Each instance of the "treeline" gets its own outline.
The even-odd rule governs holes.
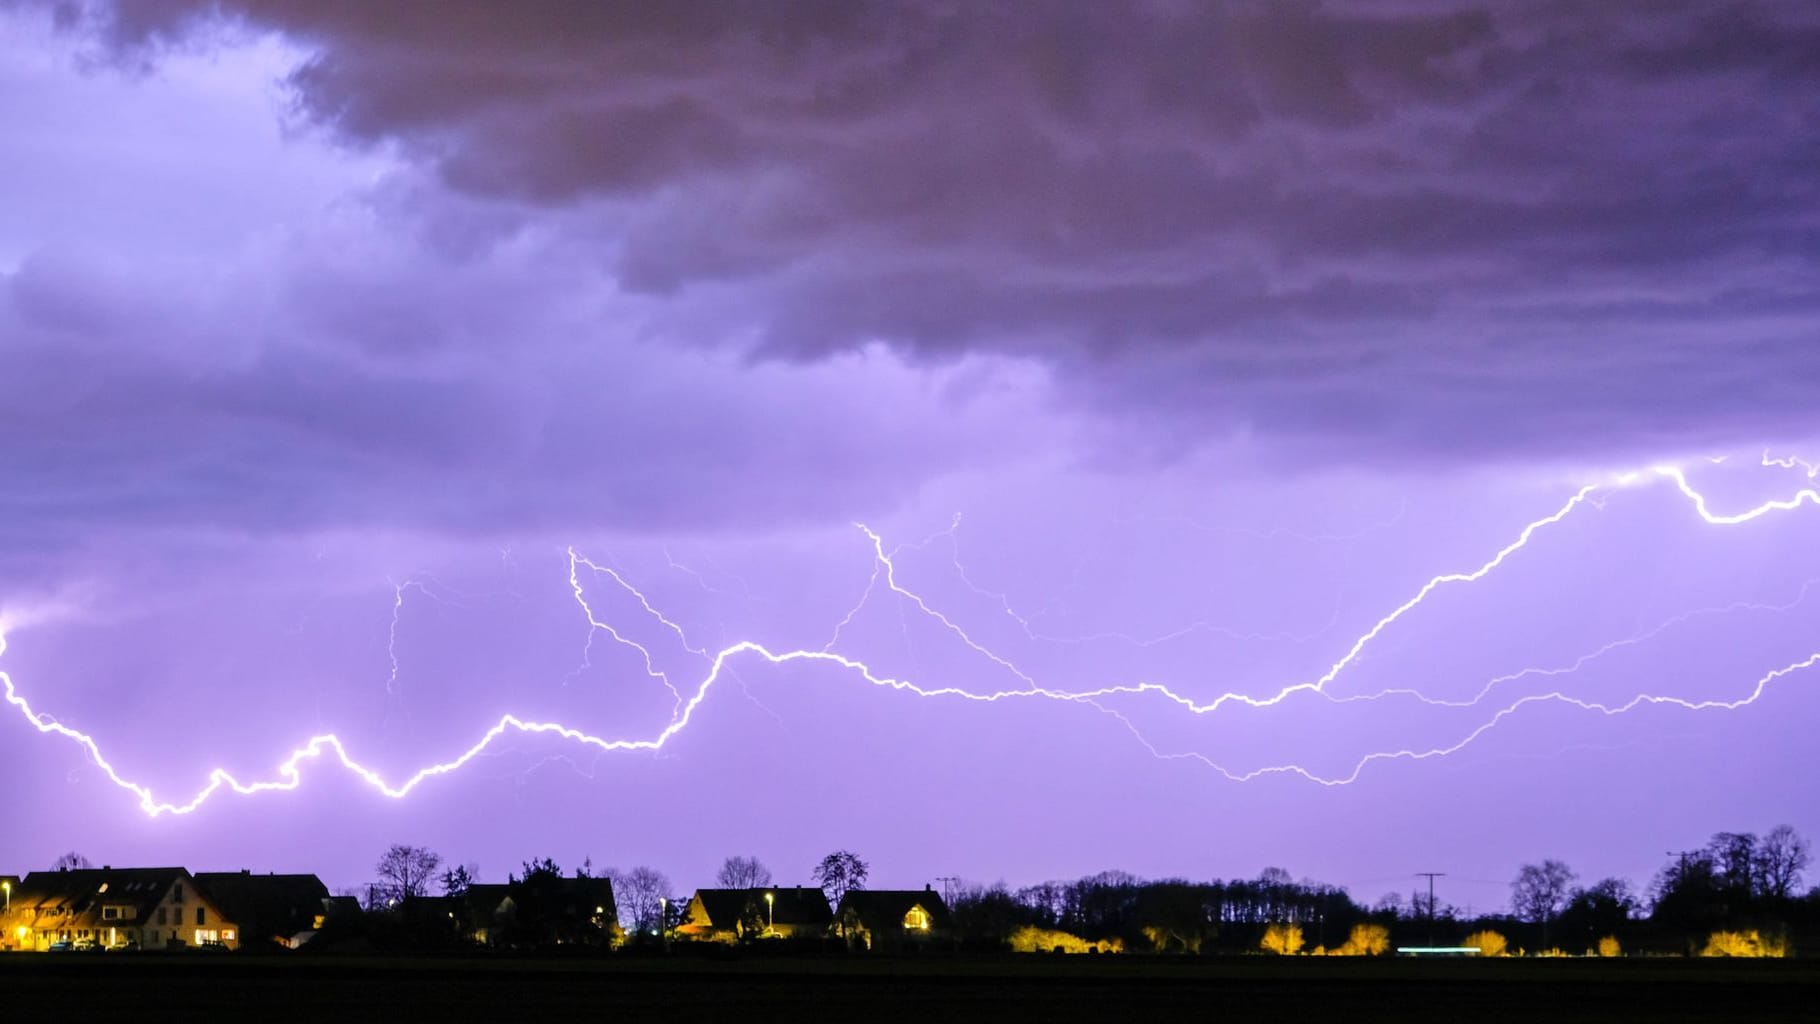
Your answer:
[[[1764,834],[1720,832],[1701,847],[1673,855],[1644,890],[1621,878],[1606,878],[1583,884],[1571,867],[1556,859],[1523,866],[1511,881],[1508,909],[1474,915],[1418,889],[1409,899],[1394,893],[1366,906],[1341,887],[1293,877],[1280,868],[1265,869],[1257,878],[1228,880],[1142,879],[1121,870],[1022,887],[949,882],[942,894],[950,917],[936,946],[977,951],[1155,952],[1185,954],[1244,953],[1377,955],[1397,946],[1474,946],[1487,955],[1566,954],[1786,955],[1798,949],[1820,954],[1820,889],[1801,889],[1811,857],[1809,842],[1786,825]],[[509,894],[518,914],[508,945],[670,945],[692,890],[679,890],[656,869],[598,870],[586,862],[570,876],[548,858],[528,860],[504,885],[479,886],[467,866],[441,871],[441,858],[420,847],[396,846],[375,865],[381,881],[367,888],[364,900],[374,933],[422,945],[424,924],[451,943],[485,921],[466,898],[488,889],[493,900]],[[849,851],[836,851],[817,864],[811,874],[834,906],[846,890],[866,888],[867,864]],[[714,882],[720,888],[760,889],[771,885],[772,873],[754,857],[728,857]],[[407,904],[422,909],[413,927]]]
[[[1751,833],[1717,832],[1705,846],[1675,855],[1641,893],[1627,880],[1609,877],[1583,886],[1570,867],[1556,859],[1524,866],[1512,881],[1509,911],[1472,916],[1445,901],[1393,895],[1365,907],[1340,888],[1267,869],[1258,878],[1221,881],[1143,880],[1119,871],[1026,887],[966,885],[950,895],[958,942],[970,948],[1059,948],[1172,952],[1372,952],[1386,943],[1361,939],[1381,936],[1391,946],[1484,945],[1504,953],[1781,955],[1804,946],[1820,953],[1820,889],[1799,891],[1810,857],[1809,843],[1791,828],[1782,826],[1761,837]]]

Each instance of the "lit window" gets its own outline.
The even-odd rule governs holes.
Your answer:
[[[913,906],[904,918],[904,928],[912,930],[928,930],[930,923],[929,914],[921,906]]]

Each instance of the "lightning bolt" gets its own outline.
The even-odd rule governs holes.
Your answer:
[[[648,676],[662,684],[673,697],[672,723],[681,714],[684,700],[682,693],[665,672],[657,668],[652,653],[648,648],[623,634],[611,624],[598,618],[587,600],[585,587],[580,579],[581,568],[585,566],[597,577],[606,576],[636,599],[644,610],[676,635],[687,652],[706,658],[706,651],[690,644],[682,628],[656,610],[642,593],[613,568],[600,565],[577,553],[572,546],[567,551],[569,568],[568,579],[575,600],[584,613],[589,626],[581,664],[569,678],[574,678],[589,667],[594,636],[601,631],[607,633],[613,641],[638,653]]]
[[[1760,465],[1767,468],[1774,467],[1802,471],[1808,479],[1813,480],[1820,476],[1820,464],[1791,455],[1782,457],[1772,457],[1770,451],[1766,449],[1762,454]]]
[[[568,549],[570,587],[589,624],[588,646],[600,631],[639,654],[648,676],[664,685],[676,700],[670,721],[651,735],[610,738],[560,723],[503,714],[464,751],[394,782],[357,760],[334,733],[313,736],[278,763],[270,776],[247,783],[225,769],[212,769],[202,789],[183,802],[160,801],[151,789],[122,775],[92,736],[34,708],[18,690],[10,674],[0,671],[4,697],[38,733],[63,737],[78,745],[111,782],[135,796],[142,811],[152,816],[190,814],[220,792],[250,795],[296,790],[303,782],[305,764],[332,761],[383,796],[400,800],[429,780],[455,772],[507,736],[547,737],[604,753],[659,751],[686,730],[734,659],[756,659],[774,666],[819,665],[883,689],[917,696],[985,703],[1038,699],[1083,704],[1122,720],[1139,743],[1160,759],[1197,759],[1239,783],[1273,775],[1292,775],[1326,786],[1351,784],[1371,764],[1395,760],[1422,761],[1457,753],[1531,704],[1559,703],[1606,716],[1622,715],[1642,706],[1669,706],[1691,711],[1734,710],[1756,703],[1774,682],[1820,664],[1820,652],[1765,671],[1742,698],[1694,700],[1669,695],[1639,694],[1622,703],[1602,703],[1556,691],[1522,696],[1504,705],[1452,744],[1366,753],[1346,773],[1325,776],[1296,764],[1271,765],[1246,771],[1228,770],[1201,752],[1175,753],[1157,749],[1123,714],[1098,703],[1112,697],[1142,697],[1205,716],[1231,704],[1263,709],[1305,692],[1340,701],[1326,690],[1375,640],[1443,589],[1480,581],[1526,548],[1539,533],[1561,522],[1605,488],[1636,486],[1651,476],[1669,479],[1707,525],[1734,526],[1820,502],[1820,493],[1811,488],[1734,513],[1717,513],[1679,467],[1665,465],[1582,487],[1552,512],[1526,524],[1515,537],[1474,569],[1436,575],[1358,636],[1322,675],[1260,696],[1229,692],[1201,702],[1157,682],[1124,683],[1077,691],[1045,686],[1015,662],[976,640],[964,627],[900,581],[895,557],[903,548],[887,551],[882,535],[863,524],[855,524],[872,545],[872,572],[860,599],[836,627],[834,639],[821,649],[775,650],[754,640],[741,640],[712,653],[692,643],[681,626],[663,614],[621,573]],[[934,623],[969,650],[1023,684],[1019,687],[979,691],[959,686],[924,686],[880,671],[836,649],[842,628],[852,622],[881,587]],[[686,695],[658,667],[651,651],[594,614],[581,576],[585,568],[595,580],[605,577],[639,603],[643,612],[674,636],[683,650],[706,661],[705,673]],[[1485,699],[1497,685],[1528,674],[1564,675],[1620,646],[1638,643],[1704,610],[1676,617],[1637,637],[1616,641],[1556,670],[1531,670],[1492,680],[1468,706]],[[396,624],[407,584],[395,587],[392,639],[396,640]],[[6,652],[5,623],[0,621],[0,657]]]

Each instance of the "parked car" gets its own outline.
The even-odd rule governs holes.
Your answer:
[[[59,940],[49,944],[48,951],[53,952],[63,952],[70,951],[73,947],[73,943],[68,940]]]
[[[72,947],[74,951],[88,952],[99,951],[101,947],[98,941],[92,938],[79,938],[74,941]]]

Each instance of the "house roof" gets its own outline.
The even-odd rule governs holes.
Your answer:
[[[952,922],[950,913],[939,893],[927,888],[923,890],[851,890],[844,894],[840,903],[839,913],[844,919],[850,912],[869,928],[878,928],[882,926],[901,927],[904,918],[913,907],[921,906],[930,916],[930,927],[939,930],[951,928]]]
[[[813,887],[769,887],[746,889],[700,889],[696,892],[711,926],[718,929],[734,929],[749,905],[763,919],[773,924],[797,927],[827,925],[832,919],[832,913],[823,890]],[[765,898],[767,894],[773,897],[768,907]]]
[[[25,911],[73,919],[97,918],[103,905],[129,908],[130,916],[119,920],[123,924],[143,923],[173,885],[189,879],[188,871],[180,867],[118,869],[105,867],[97,869],[69,869],[28,873],[15,888],[11,900],[14,913]]]
[[[206,894],[224,916],[240,925],[243,933],[265,937],[287,936],[310,927],[315,916],[325,912],[324,903],[330,896],[326,886],[313,874],[255,874],[243,872],[201,872],[193,876],[196,886]]]
[[[467,887],[460,898],[469,912],[479,917],[492,916],[510,895],[511,885],[495,883],[474,883]]]

